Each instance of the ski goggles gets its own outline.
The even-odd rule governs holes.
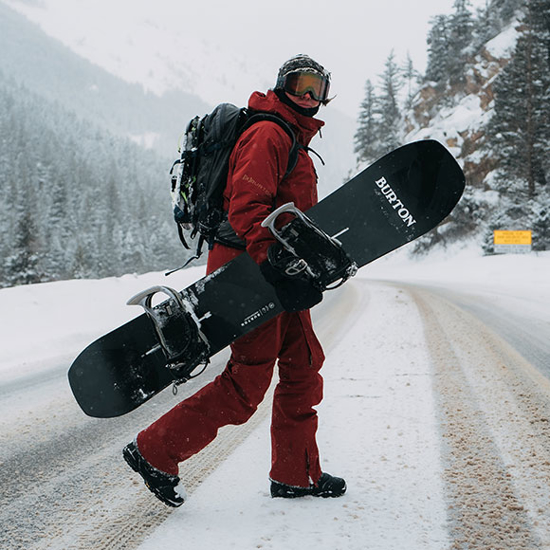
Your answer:
[[[290,94],[296,96],[301,97],[309,93],[316,100],[322,102],[327,100],[329,91],[330,84],[328,78],[319,74],[310,72],[293,72],[284,76],[282,80],[281,87]]]

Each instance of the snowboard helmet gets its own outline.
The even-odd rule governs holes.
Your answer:
[[[314,99],[325,105],[329,103],[328,95],[330,87],[330,82],[331,74],[321,65],[307,55],[303,54],[298,54],[285,62],[279,70],[275,87],[275,91],[284,91],[292,95],[298,96],[302,96],[309,92]]]

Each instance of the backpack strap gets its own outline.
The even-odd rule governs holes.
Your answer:
[[[290,125],[282,118],[275,114],[266,112],[254,111],[249,118],[243,128],[243,132],[255,123],[262,121],[268,121],[273,122],[280,126],[287,134],[291,140],[291,145],[287,167],[282,179],[286,178],[294,169],[297,163],[299,151],[299,149],[304,147],[298,143],[296,136]]]
[[[294,169],[298,160],[299,149],[304,149],[307,153],[311,152],[318,157],[323,166],[325,165],[323,158],[313,149],[307,146],[300,145],[297,140],[294,132],[289,124],[282,118],[276,114],[258,111],[251,115],[250,117],[243,127],[243,132],[253,124],[260,121],[270,121],[279,125],[287,134],[291,138],[292,142],[289,154],[288,164],[283,179],[287,177]]]
[[[277,124],[284,130],[291,139],[291,144],[287,167],[282,179],[286,178],[295,168],[298,160],[299,150],[303,149],[307,152],[311,151],[318,156],[324,165],[323,159],[313,149],[303,146],[297,141],[296,136],[290,125],[283,119],[279,116],[272,113],[257,111],[248,111],[249,117],[242,129],[241,134],[255,123],[263,121],[269,121]],[[225,246],[242,250],[246,250],[246,243],[239,238],[231,226],[227,216],[227,212],[224,212],[224,216],[216,234],[214,240]],[[272,208],[275,209],[275,203]]]
[[[294,169],[297,163],[300,148],[307,149],[298,143],[294,132],[287,122],[277,115],[270,113],[258,111],[251,111],[247,110],[248,115],[248,119],[241,130],[241,134],[257,122],[266,121],[274,122],[284,130],[291,139],[291,144],[287,168],[282,179],[286,178]],[[227,212],[224,212],[224,216],[217,232],[214,240],[225,246],[242,250],[246,250],[246,243],[237,236],[230,224],[227,216]]]

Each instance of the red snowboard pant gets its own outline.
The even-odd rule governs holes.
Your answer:
[[[159,470],[175,475],[178,473],[178,464],[201,450],[215,438],[220,427],[230,424],[237,425],[245,423],[256,410],[271,383],[274,368],[278,358],[279,379],[274,392],[271,429],[272,455],[271,479],[293,486],[306,487],[320,478],[321,472],[316,436],[318,419],[314,406],[319,404],[322,398],[322,378],[319,372],[324,360],[322,348],[314,333],[309,311],[297,313],[284,313],[236,341],[231,347],[232,353],[224,372],[194,395],[183,401],[138,435],[138,446],[145,459]]]

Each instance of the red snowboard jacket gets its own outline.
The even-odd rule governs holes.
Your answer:
[[[305,149],[299,148],[297,165],[285,179],[291,145],[291,139],[279,125],[270,121],[262,121],[253,125],[240,136],[230,157],[228,178],[224,196],[224,207],[229,216],[229,222],[239,237],[246,242],[247,250],[251,257],[259,264],[267,258],[267,250],[275,241],[268,229],[261,227],[261,222],[277,207],[292,201],[300,210],[305,211],[317,203],[317,177],[313,163]],[[324,124],[321,120],[301,115],[280,101],[272,90],[266,93],[254,92],[249,101],[249,108],[279,115],[291,126],[300,145],[306,147]],[[216,243],[208,258],[208,272],[213,271],[242,252]]]

